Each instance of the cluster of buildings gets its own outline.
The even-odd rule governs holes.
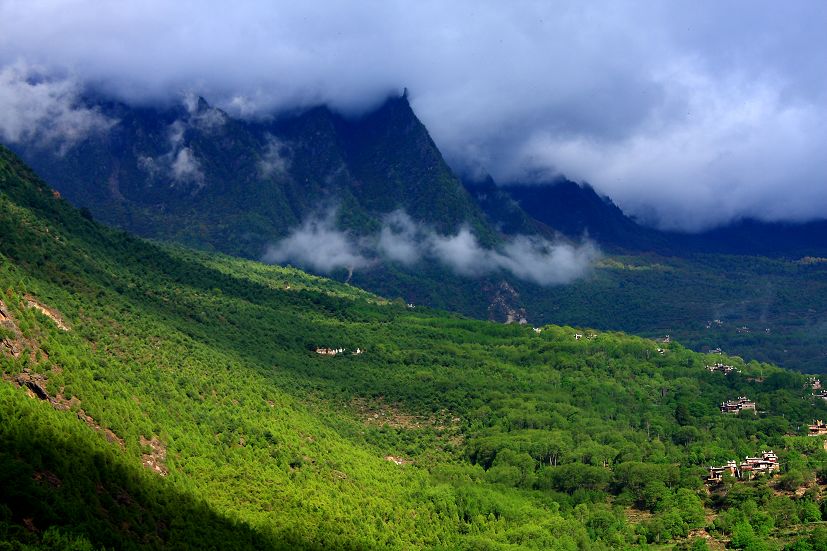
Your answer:
[[[743,411],[751,411],[756,414],[756,404],[745,396],[741,396],[735,400],[731,400],[721,403],[720,407],[721,413],[733,414],[737,414]]]
[[[733,460],[728,461],[725,465],[716,467],[709,467],[709,475],[707,479],[707,483],[717,483],[722,481],[724,476],[728,475],[739,479],[752,480],[756,475],[776,473],[780,468],[777,455],[771,450],[762,452],[760,457],[751,457],[747,456],[740,464]]]
[[[721,372],[727,375],[733,373],[740,373],[739,369],[731,365],[726,365],[720,362],[711,365],[707,365],[706,369],[711,372]]]
[[[822,420],[815,420],[814,423],[808,426],[808,434],[811,436],[818,436],[827,435],[827,424]]]
[[[343,348],[335,348],[319,347],[315,349],[316,353],[321,355],[334,356],[338,354],[344,354],[347,349]],[[364,351],[358,347],[356,350],[351,353],[354,355],[361,355]]]

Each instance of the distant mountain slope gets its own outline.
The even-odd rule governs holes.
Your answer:
[[[514,200],[523,211],[535,219],[571,238],[587,235],[609,250],[646,251],[672,256],[708,253],[766,256],[783,256],[789,258],[827,255],[827,220],[799,223],[771,223],[748,219],[736,221],[728,225],[697,233],[666,232],[643,226],[625,214],[608,197],[600,196],[589,184],[578,184],[562,177],[551,182],[527,185],[515,184],[500,187],[500,193]]]
[[[599,196],[591,186],[578,184],[563,178],[546,184],[524,185],[514,184],[500,187],[501,192],[514,200],[524,212],[536,220],[571,238],[577,239],[585,235],[610,249],[615,248],[638,250],[668,250],[669,240],[657,231],[642,227],[628,217],[606,197]]]

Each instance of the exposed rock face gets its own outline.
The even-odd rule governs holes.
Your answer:
[[[48,307],[38,301],[32,295],[25,295],[24,297],[27,307],[36,309],[54,322],[58,328],[64,331],[69,331],[69,328],[58,311]]]
[[[489,320],[505,323],[518,323],[523,324],[527,323],[526,314],[526,310],[521,305],[519,301],[519,293],[506,281],[502,281],[499,285],[493,288],[486,289],[491,301],[488,310],[488,316]]]

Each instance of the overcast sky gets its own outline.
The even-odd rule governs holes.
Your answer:
[[[502,183],[547,179],[558,173],[591,184],[630,213],[663,227],[697,229],[748,215],[769,220],[802,220],[827,215],[827,1],[774,1],[522,2],[376,0],[371,2],[188,1],[76,0],[70,1],[0,0],[0,67],[34,67],[49,79],[70,79],[60,90],[65,96],[82,85],[98,87],[132,102],[169,100],[189,91],[199,93],[235,114],[252,115],[323,102],[351,114],[371,107],[388,94],[408,87],[412,104],[455,169],[492,175]],[[27,108],[11,76],[32,71],[7,72],[0,82],[0,120],[21,122],[8,111]]]

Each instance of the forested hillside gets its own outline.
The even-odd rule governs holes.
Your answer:
[[[0,543],[9,548],[288,548],[599,549],[670,545],[774,549],[800,539],[797,549],[822,548],[827,537],[822,529],[824,437],[807,437],[807,423],[827,416],[825,401],[813,396],[806,377],[769,365],[724,355],[694,353],[678,345],[585,328],[493,324],[391,300],[295,270],[149,243],[95,223],[65,202],[5,149],[0,149],[0,366]],[[779,473],[706,486],[707,468],[772,449],[779,455]],[[718,404],[743,395],[755,401],[758,411],[725,416]],[[706,365],[732,364],[733,373],[710,372]]]

